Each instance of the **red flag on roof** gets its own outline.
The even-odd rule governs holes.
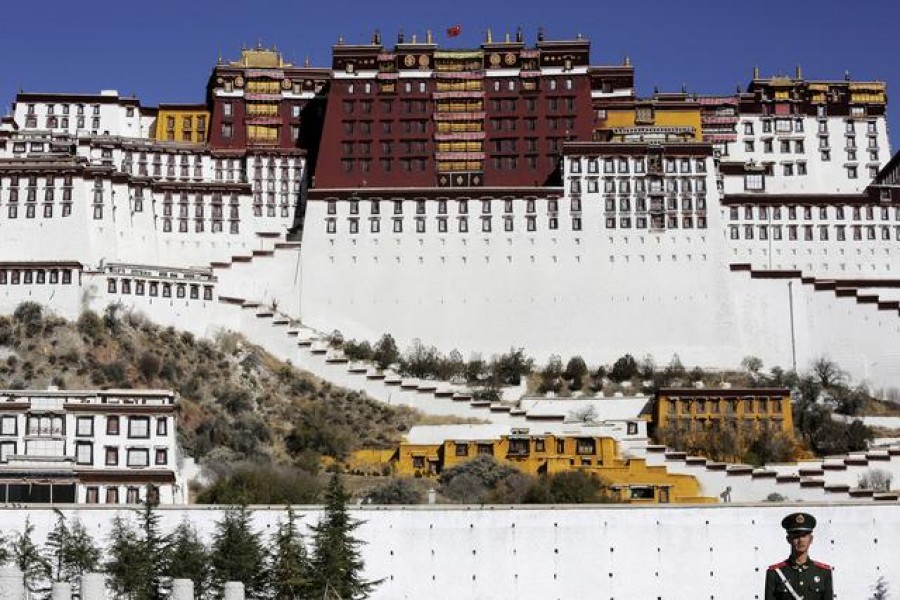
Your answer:
[[[448,37],[458,37],[461,33],[461,24],[457,24],[448,28],[446,32]]]

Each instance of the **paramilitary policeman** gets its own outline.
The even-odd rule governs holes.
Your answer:
[[[791,547],[791,554],[787,560],[768,567],[765,585],[765,600],[833,600],[832,567],[824,563],[814,561],[809,558],[809,549],[813,539],[813,530],[817,522],[812,515],[805,513],[793,513],[782,519],[782,527],[786,530],[788,543]]]

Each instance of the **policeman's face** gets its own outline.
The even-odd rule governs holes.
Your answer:
[[[810,532],[804,533],[791,534],[787,536],[788,543],[791,545],[792,549],[795,554],[801,554],[807,552],[813,540],[813,534]]]

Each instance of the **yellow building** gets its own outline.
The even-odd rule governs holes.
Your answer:
[[[155,139],[162,141],[168,141],[198,143],[206,143],[208,137],[210,114],[205,105],[179,104],[161,104],[158,109],[158,115],[155,130]]]
[[[669,141],[701,141],[702,137],[701,107],[700,103],[683,94],[655,94],[652,98],[631,100],[624,102],[610,102],[597,110],[598,116],[596,136],[597,141],[638,141],[641,137],[646,138],[663,136]]]
[[[698,433],[707,429],[730,428],[739,434],[746,432],[756,432],[760,430],[780,431],[792,438],[794,429],[790,391],[786,388],[735,388],[727,389],[661,388],[658,392],[654,408],[654,424],[657,429],[677,430],[687,434]]]
[[[668,473],[665,467],[647,465],[643,458],[621,458],[616,439],[589,431],[590,427],[560,424],[571,431],[559,428],[555,431],[532,431],[527,428],[503,428],[496,425],[463,425],[414,427],[399,446],[392,462],[395,474],[400,476],[435,477],[445,470],[486,454],[501,462],[510,463],[523,472],[532,475],[552,474],[577,469],[594,473],[608,483],[607,492],[619,502],[697,503],[714,502],[711,498],[701,496],[698,482],[693,476]]]

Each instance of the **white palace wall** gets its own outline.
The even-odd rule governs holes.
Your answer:
[[[762,598],[766,568],[789,554],[779,521],[798,506],[737,504],[695,507],[545,507],[537,508],[477,507],[358,507],[350,513],[364,522],[358,530],[367,579],[384,579],[372,595],[373,600],[434,599],[517,600],[578,599],[588,596],[619,600],[697,600],[754,600]],[[900,583],[900,514],[896,503],[823,505],[807,502],[801,507],[818,519],[811,556],[834,566],[835,596],[838,600],[867,599],[876,580],[883,576],[893,592]],[[175,508],[160,508],[162,528],[170,531],[187,516],[207,541],[222,510],[210,507]],[[106,541],[115,513],[135,519],[136,511],[80,507],[62,511],[83,521],[96,540]],[[258,508],[252,513],[255,529],[270,537],[285,512],[280,508]],[[42,542],[57,517],[50,508],[28,508],[28,516],[35,525],[34,540]],[[23,509],[0,508],[0,528],[8,533],[22,529]],[[320,516],[320,507],[297,507],[304,525],[314,524]]]
[[[392,233],[390,207],[384,208],[380,233],[371,233],[365,221],[356,235],[347,234],[348,205],[347,199],[336,201],[337,235],[326,234],[326,201],[309,201],[303,251],[302,319],[305,324],[323,330],[339,329],[346,337],[374,340],[389,331],[403,347],[417,337],[446,351],[497,353],[519,345],[541,361],[554,353],[582,353],[591,361],[612,361],[625,352],[649,353],[667,362],[676,351],[686,363],[724,362],[735,355],[730,346],[732,317],[724,287],[730,274],[716,259],[721,256],[717,220],[706,230],[680,230],[656,234],[637,230],[609,232],[603,228],[602,204],[585,202],[581,213],[582,231],[573,231],[567,202],[560,199],[559,230],[547,231],[547,198],[537,199],[538,232],[526,232],[523,198],[514,199],[514,232],[503,231],[503,201],[492,200],[492,233],[482,232],[479,201],[470,199],[469,233],[456,232],[456,209],[450,209],[450,233],[436,233],[436,201],[426,201],[426,234],[415,233],[415,200],[403,201],[404,233]],[[367,215],[367,202],[361,201],[364,219]]]
[[[499,353],[521,345],[541,363],[552,354],[582,355],[590,362],[611,362],[626,352],[651,355],[666,364],[676,352],[685,364],[719,367],[737,365],[747,354],[761,357],[767,366],[791,367],[796,353],[796,366],[802,370],[821,355],[833,358],[855,378],[883,387],[900,381],[900,318],[895,311],[884,311],[793,279],[793,343],[788,279],[751,279],[748,273],[731,272],[725,263],[717,209],[710,210],[710,230],[677,230],[658,233],[604,229],[600,203],[584,203],[581,231],[571,231],[566,202],[560,200],[560,229],[525,233],[524,214],[514,212],[514,232],[502,232],[502,201],[493,201],[493,233],[478,232],[480,212],[470,213],[470,233],[455,232],[452,209],[450,233],[435,234],[436,202],[426,201],[426,235],[407,231],[414,227],[415,201],[403,201],[404,233],[393,233],[388,214],[378,234],[363,225],[355,235],[347,234],[348,201],[335,201],[337,234],[326,233],[327,201],[309,201],[302,259],[301,317],[304,324],[323,331],[339,330],[347,337],[374,341],[389,331],[405,349],[416,337],[445,351]],[[546,197],[538,201],[539,229],[544,226]],[[515,199],[514,211],[521,211],[525,200]],[[367,201],[359,202],[363,218],[367,216]]]

